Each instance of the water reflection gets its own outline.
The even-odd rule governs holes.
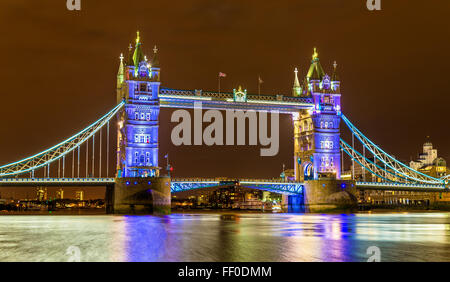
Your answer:
[[[381,248],[381,261],[450,261],[450,218],[448,213],[423,213],[417,214],[397,213],[390,214],[323,215],[317,214],[176,214],[165,216],[0,216],[0,261],[68,261],[66,251],[69,246],[76,246],[80,248],[82,261],[367,261],[366,249],[373,245]]]

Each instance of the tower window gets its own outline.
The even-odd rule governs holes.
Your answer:
[[[139,112],[135,112],[135,120],[138,120],[139,118]]]
[[[149,121],[150,119],[150,113],[146,113],[146,120]]]
[[[147,91],[147,84],[146,83],[142,83],[141,85],[140,83],[140,91]]]
[[[150,142],[150,134],[135,134],[134,141],[135,139],[135,143],[145,143],[149,144]]]
[[[333,141],[321,141],[320,143],[321,145],[320,144],[321,149],[333,149]]]
[[[141,117],[140,115],[141,119],[141,120],[145,120],[145,113],[141,113]]]

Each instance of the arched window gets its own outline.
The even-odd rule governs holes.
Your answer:
[[[148,166],[152,165],[150,163],[150,153],[148,152],[146,152],[146,162]]]

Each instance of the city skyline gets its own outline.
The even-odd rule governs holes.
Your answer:
[[[343,112],[354,120],[358,120],[357,126],[370,132],[370,138],[379,144],[383,144],[387,151],[405,161],[416,158],[421,146],[428,136],[443,158],[449,159],[449,149],[446,142],[450,136],[442,127],[445,123],[445,106],[449,99],[447,81],[426,70],[437,69],[440,77],[445,77],[445,66],[450,59],[445,51],[441,36],[449,31],[436,24],[437,17],[427,24],[435,25],[436,32],[425,34],[432,40],[440,39],[440,45],[417,42],[414,49],[406,48],[415,35],[406,30],[396,17],[410,18],[419,12],[422,4],[414,4],[402,13],[393,15],[391,11],[401,11],[400,5],[387,3],[386,10],[371,15],[363,4],[348,3],[323,9],[323,3],[298,6],[287,2],[280,2],[276,7],[280,9],[290,7],[289,17],[276,14],[266,22],[259,20],[259,8],[263,14],[263,7],[255,7],[244,4],[197,1],[190,7],[178,7],[175,11],[183,19],[183,25],[161,20],[173,9],[160,2],[151,6],[161,12],[154,16],[161,24],[129,22],[117,28],[113,22],[91,17],[89,10],[96,11],[101,7],[88,3],[80,13],[70,12],[56,5],[43,3],[26,5],[19,3],[9,4],[4,21],[19,11],[26,13],[35,7],[39,13],[33,13],[33,17],[44,17],[37,27],[32,27],[26,20],[4,31],[11,44],[3,46],[5,53],[14,55],[4,57],[9,68],[1,75],[10,81],[4,88],[3,99],[10,107],[4,108],[2,131],[15,138],[2,138],[0,146],[9,149],[2,152],[1,164],[17,160],[19,155],[26,156],[51,146],[98,117],[98,113],[114,105],[114,89],[119,56],[134,39],[134,32],[139,29],[144,39],[143,49],[148,55],[157,44],[161,65],[162,87],[189,89],[217,90],[217,73],[222,71],[228,75],[222,81],[222,91],[229,92],[241,84],[251,93],[257,93],[258,79],[263,78],[261,93],[291,95],[295,67],[299,67],[299,77],[303,78],[309,65],[313,46],[317,47],[325,71],[331,75],[332,62],[336,59],[342,84],[342,96]],[[238,176],[244,174],[255,177],[275,177],[281,172],[282,164],[292,168],[292,123],[289,116],[281,116],[280,121],[280,134],[284,139],[279,155],[267,159],[259,157],[255,147],[238,148],[234,147],[176,147],[166,142],[160,142],[160,157],[169,152],[176,176]],[[324,18],[337,20],[335,31],[326,33],[332,37],[326,40],[321,34],[321,23],[306,30],[295,18],[311,19],[313,14],[323,14]],[[389,39],[390,46],[369,45],[375,42],[370,33],[375,27],[381,38]],[[343,16],[358,17],[362,16],[365,29],[350,24]],[[174,124],[160,128],[160,140],[167,139]],[[168,123],[172,110],[161,110],[160,123]],[[28,87],[17,87],[19,79],[28,81],[34,91],[31,96]],[[33,28],[41,28],[40,40],[33,37]],[[110,5],[107,10],[113,14],[118,13],[119,6]],[[136,18],[149,9],[143,2]],[[24,72],[20,70],[25,65],[40,72]],[[248,12],[256,21],[246,21],[243,12]],[[406,31],[395,38],[392,28]],[[189,17],[193,13],[204,15],[205,20]],[[205,161],[211,158],[217,160],[214,168]],[[358,40],[348,32],[352,32],[370,41]],[[63,27],[49,27],[52,22],[64,23]],[[430,85],[429,81],[433,81],[433,90],[424,94]],[[422,10],[429,16],[438,10]],[[18,107],[23,118],[15,118]],[[132,12],[125,7],[124,13],[130,17]],[[28,102],[20,103],[18,94]],[[264,32],[255,27],[256,23],[264,28]],[[300,36],[286,36],[300,31]],[[248,38],[245,32],[255,30]],[[241,167],[232,165],[238,159]],[[213,22],[210,27],[205,26],[206,21]],[[194,168],[190,165],[192,161],[198,163]],[[409,64],[412,54],[415,63]],[[24,76],[10,75],[21,72]],[[83,23],[80,27],[72,22]],[[268,35],[276,40],[267,40]],[[4,93],[19,93],[10,96]]]
[[[0,24],[2,64],[0,94],[2,98],[0,156],[0,262],[172,262],[155,266],[159,273],[171,279],[279,279],[301,275],[300,262],[444,262],[450,259],[450,132],[448,128],[450,97],[450,30],[447,23],[450,1],[323,0],[273,1],[212,0],[168,1],[0,0]]]

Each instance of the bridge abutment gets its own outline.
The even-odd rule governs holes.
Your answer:
[[[170,214],[171,199],[170,178],[168,177],[146,177],[144,178],[117,178],[114,187],[115,188],[107,187],[106,192],[106,212],[112,214]]]

